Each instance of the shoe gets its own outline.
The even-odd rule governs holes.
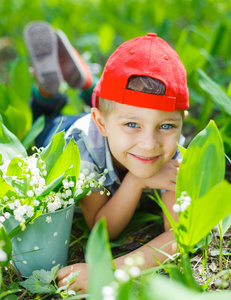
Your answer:
[[[92,84],[92,76],[90,70],[77,51],[71,44],[68,39],[64,32],[60,30],[55,31],[57,37],[58,43],[58,53],[59,61],[62,72],[63,77],[70,87],[75,88],[79,88],[85,90],[91,88]]]
[[[38,82],[39,86],[45,93],[50,94],[54,94],[58,91],[60,83],[63,79],[62,74],[59,63],[58,54],[58,47],[57,36],[54,32],[52,28],[48,23],[44,22],[31,22],[25,27],[24,32],[24,39],[29,52],[31,58],[32,64],[35,70],[35,75]]]

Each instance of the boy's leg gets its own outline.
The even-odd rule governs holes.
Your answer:
[[[27,25],[24,30],[24,38],[27,48],[29,52],[32,64],[34,68],[36,80],[37,80],[38,84],[39,91],[43,94],[48,97],[54,95],[58,91],[60,83],[63,77],[62,74],[58,59],[58,46],[57,37],[52,28],[48,23],[44,22],[32,22]]]
[[[55,31],[57,37],[58,45],[58,50],[59,62],[62,72],[63,77],[70,87],[75,88],[73,89],[79,88],[82,90],[89,90],[92,86],[92,76],[91,71],[78,52],[71,44],[64,32],[60,30]]]
[[[63,95],[57,93],[60,81],[63,77],[72,88],[89,89],[92,85],[92,79],[90,71],[76,50],[71,45],[64,33],[60,31],[54,31],[50,25],[44,22],[35,22],[29,24],[25,29],[24,36],[35,72],[35,77],[39,87],[33,87],[32,100],[31,104],[34,122],[40,115],[44,114],[46,118],[46,123],[44,131],[40,134],[36,140],[37,146],[46,146],[62,119],[63,121],[59,131],[64,129],[66,130],[81,116],[61,116],[60,113],[61,108],[67,103],[67,98]],[[89,105],[91,96],[88,89],[89,98],[87,100]],[[37,45],[39,45],[37,50]]]

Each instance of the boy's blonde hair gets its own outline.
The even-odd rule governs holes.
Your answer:
[[[164,83],[157,79],[151,77],[145,76],[132,75],[128,80],[127,86],[126,89],[150,94],[160,95],[164,95],[165,93],[165,87]],[[99,109],[102,113],[102,114],[106,116],[107,115],[114,111],[116,107],[116,102],[99,97]]]

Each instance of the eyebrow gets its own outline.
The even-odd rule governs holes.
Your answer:
[[[179,117],[175,117],[177,118],[169,118],[162,120],[165,121],[179,121],[177,122],[181,121],[181,118]]]
[[[139,120],[142,118],[132,115],[119,115],[118,118],[121,119],[126,119],[135,120]],[[177,117],[173,118],[167,118],[160,121],[163,122],[167,122],[171,121],[175,122],[179,122],[181,121],[181,117]]]

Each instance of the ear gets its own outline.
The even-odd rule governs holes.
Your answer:
[[[107,136],[106,128],[105,123],[105,119],[102,114],[100,110],[98,108],[94,107],[92,108],[91,109],[91,114],[96,125],[101,135],[105,137]]]
[[[184,120],[189,114],[189,113],[186,109],[184,112]]]

